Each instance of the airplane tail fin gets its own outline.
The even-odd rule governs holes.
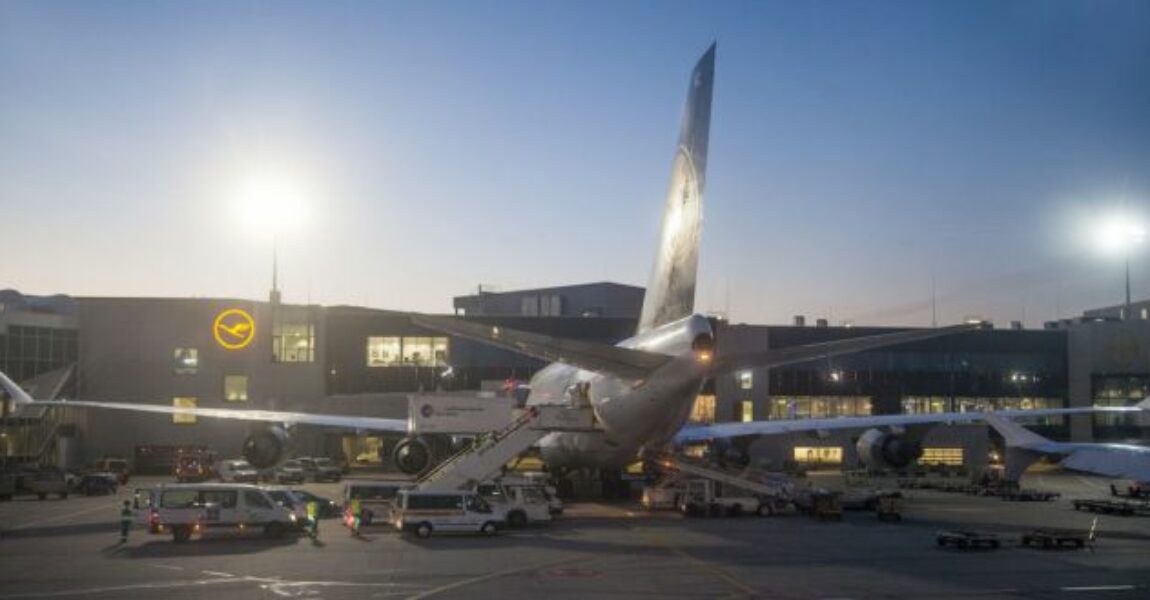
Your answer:
[[[681,124],[680,135],[673,164],[671,180],[665,206],[657,255],[644,299],[638,330],[642,332],[685,317],[694,312],[694,305],[698,252],[703,214],[702,209],[709,136],[716,45],[712,44],[700,59],[693,70]]]

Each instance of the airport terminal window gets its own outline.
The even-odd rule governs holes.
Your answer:
[[[825,418],[848,416],[866,416],[872,414],[872,401],[870,397],[864,396],[822,396],[818,397],[802,396],[800,397],[776,397],[773,401],[770,408],[769,419],[792,419]]]
[[[244,375],[229,375],[224,377],[224,396],[226,401],[231,402],[246,402],[248,399],[248,376]]]
[[[197,398],[193,397],[176,397],[172,399],[174,408],[197,408]],[[172,414],[172,422],[176,424],[192,424],[196,423],[197,416],[190,414]]]
[[[1115,377],[1095,377],[1093,382],[1094,392],[1094,405],[1122,407],[1134,405],[1146,398],[1150,387],[1150,378],[1139,376]],[[1094,425],[1102,427],[1132,427],[1136,425],[1137,421],[1134,413],[1095,413],[1094,418]]]
[[[173,369],[174,373],[184,375],[198,373],[198,349],[189,347],[180,347],[174,349],[174,358]]]
[[[692,409],[690,418],[691,422],[710,424],[714,422],[715,418],[715,395],[698,395]]]
[[[753,412],[753,401],[748,400],[740,401],[741,419],[742,422],[750,422],[754,420]]]
[[[752,389],[753,385],[753,372],[749,370],[738,372],[737,377],[738,384],[740,389],[747,390]]]
[[[793,452],[793,457],[796,462],[808,464],[841,464],[843,459],[843,451],[841,447],[813,447],[795,446]]]
[[[448,337],[394,337],[372,336],[367,339],[367,367],[426,366],[448,366]]]
[[[964,463],[964,449],[960,447],[954,448],[934,448],[928,447],[923,449],[923,454],[918,463],[926,465],[941,465],[962,466]]]
[[[293,311],[286,308],[281,308],[283,312],[274,324],[272,340],[274,361],[284,363],[309,363],[315,361],[315,328],[311,313],[297,310]]]

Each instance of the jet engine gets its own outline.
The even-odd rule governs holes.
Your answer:
[[[887,433],[876,429],[869,429],[860,436],[856,444],[856,448],[861,461],[869,468],[904,468],[922,456],[923,450],[920,440],[912,439],[904,434]]]
[[[274,467],[286,458],[289,439],[288,433],[280,427],[270,427],[251,434],[244,442],[242,452],[243,457],[256,469],[263,469]]]
[[[434,453],[430,444],[421,437],[405,437],[397,443],[392,453],[392,461],[400,471],[410,475],[418,475],[430,468],[434,461]]]

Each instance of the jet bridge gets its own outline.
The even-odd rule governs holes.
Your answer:
[[[472,445],[442,462],[417,480],[414,489],[421,491],[436,491],[469,490],[479,483],[496,475],[509,461],[526,451],[548,433],[562,431],[595,431],[592,409],[586,404],[578,406],[558,405],[537,405],[525,409],[504,429],[476,437]]]

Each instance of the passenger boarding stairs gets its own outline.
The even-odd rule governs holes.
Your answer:
[[[791,500],[794,490],[794,483],[788,478],[779,474],[768,473],[749,468],[737,473],[729,470],[680,457],[668,457],[658,461],[662,466],[677,473],[680,477],[684,476],[708,479],[755,494],[780,500]]]
[[[576,407],[564,405],[537,405],[528,408],[503,430],[478,436],[470,447],[447,459],[417,480],[414,489],[422,491],[472,490],[477,484],[494,476],[510,461],[526,451],[548,433],[560,431],[594,431],[592,411],[589,406]]]

